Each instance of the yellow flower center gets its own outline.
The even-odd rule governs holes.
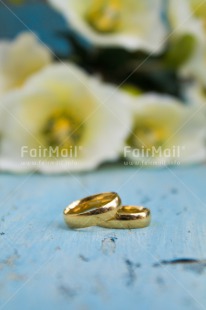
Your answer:
[[[82,132],[83,130],[82,126],[79,126],[79,122],[78,122],[74,119],[65,111],[56,111],[49,117],[44,127],[41,132],[44,138],[44,140],[48,146],[56,147],[57,146],[61,149],[67,149],[72,146],[75,146],[80,140],[82,136]]]
[[[93,0],[91,7],[87,13],[86,18],[89,24],[96,30],[103,33],[111,33],[117,31],[120,25],[121,18],[122,12],[122,0]]]
[[[145,148],[148,152],[152,151],[153,146],[154,147],[158,147],[164,144],[165,140],[167,139],[168,133],[166,129],[165,128],[161,128],[152,124],[145,124],[143,125],[136,125],[134,128],[132,133],[127,142],[132,148]]]
[[[206,2],[204,2],[200,0],[190,0],[191,2],[192,10],[194,15],[199,18],[202,19],[203,24],[205,32],[206,32]]]

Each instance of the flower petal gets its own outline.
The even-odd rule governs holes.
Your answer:
[[[180,164],[203,161],[206,159],[205,136],[205,122],[201,111],[199,111],[198,107],[185,106],[173,98],[166,96],[162,96],[152,94],[139,97],[134,102],[134,107],[133,140],[129,139],[127,143],[130,147],[125,154],[133,161],[142,160],[147,163],[155,161],[155,164],[161,165],[162,161],[166,164],[172,164],[178,161]],[[136,142],[136,147],[130,141]],[[155,152],[158,148],[159,152]],[[135,152],[134,150],[141,150]]]
[[[0,41],[0,79],[1,83],[0,89],[0,93],[3,93],[13,88],[19,87],[24,83],[27,78],[41,69],[50,63],[51,63],[52,59],[50,51],[46,47],[39,43],[34,35],[26,32],[19,35],[15,40],[11,42],[7,41]]]
[[[3,98],[2,103],[9,109],[9,113],[5,113],[4,120],[4,127],[2,147],[2,156],[1,165],[2,169],[19,171],[32,170],[32,165],[24,166],[20,163],[33,160],[28,153],[25,159],[21,157],[21,150],[23,146],[27,146],[38,151],[39,147],[44,147],[47,142],[42,134],[42,130],[52,115],[60,110],[73,119],[77,121],[77,125],[72,130],[71,135],[78,131],[82,127],[81,138],[75,146],[81,148],[77,157],[55,158],[49,160],[40,156],[34,158],[34,160],[39,161],[35,166],[36,169],[43,172],[61,172],[86,170],[97,167],[100,163],[117,159],[122,149],[131,125],[131,114],[130,105],[126,103],[131,98],[112,86],[103,84],[99,81],[89,76],[72,64],[62,65],[51,65],[30,79],[22,89],[11,92]]]
[[[158,53],[163,49],[165,37],[167,31],[162,16],[163,0],[147,0],[143,1],[139,0],[111,0],[107,1],[103,0],[97,1],[81,1],[81,2],[73,0],[49,0],[50,3],[66,17],[73,28],[75,29],[93,43],[100,46],[122,47],[131,51],[141,49],[149,52]],[[94,23],[96,23],[96,28],[88,21],[87,16],[91,12]],[[114,24],[117,20],[114,18],[118,18],[118,25]],[[93,7],[97,7],[96,14]]]

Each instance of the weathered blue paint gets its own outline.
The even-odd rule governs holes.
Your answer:
[[[145,310],[152,309],[183,310],[206,309],[206,197],[205,184],[206,166],[156,170],[114,167],[107,166],[95,172],[64,176],[21,175],[17,176],[7,175],[0,175],[0,297],[0,309],[10,310],[25,309],[53,309],[116,309]],[[69,202],[89,194],[97,193],[104,191],[117,191],[121,196],[124,203],[143,204],[152,210],[152,222],[150,227],[138,230],[109,230],[95,227],[78,231],[69,230],[63,222],[62,211]],[[198,262],[189,262],[184,259],[194,259]]]

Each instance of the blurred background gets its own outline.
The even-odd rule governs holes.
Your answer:
[[[63,32],[69,27],[67,23],[61,14],[60,14],[49,5],[46,0],[15,0],[5,0],[4,3],[0,1],[0,35],[1,39],[12,39],[16,37],[19,33],[30,29],[36,33],[42,41],[43,41],[57,54],[65,58],[70,50],[68,42],[56,34]],[[15,13],[19,18],[13,18]],[[12,11],[12,12],[6,7],[7,5]]]
[[[54,68],[54,62],[63,63],[70,61],[83,71],[101,81],[104,90],[104,82],[109,83],[120,96],[123,92],[128,95],[128,112],[130,108],[130,102],[136,102],[131,110],[131,124],[126,134],[122,134],[115,158],[122,157],[124,146],[140,150],[145,146],[152,158],[151,151],[152,147],[164,146],[172,151],[173,147],[183,147],[188,150],[181,157],[182,163],[205,162],[205,117],[205,87],[206,83],[205,60],[206,41],[204,23],[206,17],[199,8],[202,4],[197,1],[184,1],[175,5],[175,0],[166,1],[162,0],[132,1],[128,3],[124,0],[96,1],[92,0],[87,3],[75,4],[75,1],[64,1],[0,0],[0,38],[3,46],[7,43],[7,52],[2,48],[0,60],[2,68],[1,76],[3,87],[3,92],[22,86],[23,79],[18,77],[18,68],[23,67],[25,71],[24,82],[39,70],[39,77],[43,67]],[[73,115],[45,116],[45,122],[44,141],[51,140],[58,145],[65,137],[72,140],[75,136],[71,128],[77,125],[82,114],[78,112],[76,120],[71,122]],[[26,65],[20,51],[18,55],[21,44],[26,56],[29,52],[26,48],[28,39],[17,39],[19,34],[26,32],[36,34],[39,39],[39,43],[34,43],[33,50],[39,49],[48,54],[45,64],[40,55],[34,55]],[[9,135],[5,128],[5,143],[3,143],[4,157],[8,157],[15,143],[15,137]],[[101,156],[101,149],[97,164],[115,159],[113,155]],[[43,61],[43,65],[27,74],[28,68],[34,62]],[[106,134],[106,127],[115,122],[107,117],[104,130]],[[92,136],[87,146],[91,148],[92,138],[96,144],[99,138]],[[121,128],[125,120],[119,116],[119,123],[117,127]],[[42,133],[44,129],[37,128],[35,133]],[[110,148],[113,142],[108,143],[105,148]],[[159,159],[168,157],[158,154]],[[20,145],[25,145],[26,141],[21,140]],[[114,108],[111,101],[109,108]],[[59,80],[53,82],[58,86]],[[118,106],[120,114],[122,105]],[[11,148],[4,147],[10,143]],[[39,126],[37,118],[35,126]],[[2,168],[6,167],[3,161]],[[132,160],[136,159],[131,155]],[[102,144],[107,143],[102,140]]]

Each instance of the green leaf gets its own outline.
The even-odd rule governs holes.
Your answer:
[[[170,45],[168,50],[165,55],[164,60],[165,65],[171,68],[176,69],[180,67],[190,58],[194,51],[196,44],[196,38],[192,35],[187,34],[181,37],[179,37],[172,41]]]

